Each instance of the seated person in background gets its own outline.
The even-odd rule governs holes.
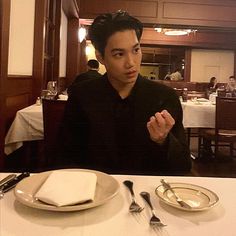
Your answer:
[[[65,109],[63,137],[60,137],[64,150],[63,160],[66,166],[95,169],[109,173],[144,174],[173,173],[173,171],[189,171],[191,167],[190,151],[188,147],[182,122],[182,109],[178,97],[173,89],[164,85],[145,79],[139,74],[142,57],[140,43],[143,27],[139,20],[122,11],[100,15],[93,21],[89,31],[91,41],[95,48],[97,60],[105,66],[107,72],[100,80],[90,80],[77,84],[70,93]]]
[[[174,81],[184,80],[183,79],[183,78],[181,74],[179,69],[176,69],[175,72],[170,75],[170,79]]]
[[[170,71],[168,71],[164,78],[164,80],[171,80],[171,75]]]
[[[226,87],[226,92],[235,92],[236,90],[236,80],[234,76],[230,76],[229,79],[229,81]]]
[[[101,78],[102,75],[98,72],[99,68],[99,62],[97,61],[98,60],[92,59],[87,62],[87,71],[78,75],[69,87],[67,92],[70,92],[72,88],[73,87],[78,83],[82,81],[84,81],[90,79],[97,79]]]
[[[208,85],[208,90],[212,92],[215,92],[218,87],[217,82],[217,81],[216,77],[211,77],[210,81]]]

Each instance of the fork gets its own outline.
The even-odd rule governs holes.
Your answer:
[[[162,227],[166,226],[166,225],[162,223],[160,219],[157,217],[154,209],[150,199],[150,194],[147,192],[141,192],[140,194],[147,203],[149,206],[151,210],[152,214],[152,215],[149,222],[150,226],[156,227],[154,226]]]
[[[132,212],[140,213],[144,208],[140,206],[137,202],[135,198],[135,195],[133,189],[133,182],[129,180],[125,180],[123,183],[129,190],[131,194],[132,200],[131,205],[130,203],[129,211]]]

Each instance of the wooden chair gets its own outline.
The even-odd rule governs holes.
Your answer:
[[[43,110],[44,134],[44,153],[46,165],[50,165],[53,160],[54,157],[56,157],[58,150],[58,140],[60,133],[60,129],[62,125],[62,123],[66,101],[62,100],[50,100],[44,99],[42,100]]]
[[[211,141],[211,146],[215,147],[215,150],[213,152],[214,158],[215,156],[216,158],[219,153],[219,147],[222,146],[228,146],[230,149],[230,156],[233,157],[234,155],[233,151],[235,150],[234,145],[236,141],[236,98],[218,97],[216,99],[216,108],[215,125],[215,129],[202,129],[199,134],[198,152],[198,156],[200,159],[201,155],[201,152],[204,150],[203,139]]]

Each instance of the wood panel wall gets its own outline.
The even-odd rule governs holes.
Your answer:
[[[9,27],[9,23],[10,15],[9,17],[10,7],[10,1],[6,0],[2,0],[1,2],[0,0],[0,170],[4,165],[4,142],[6,129],[4,123],[5,125],[6,117],[6,85],[7,75],[8,55]]]
[[[195,32],[197,33],[192,33],[188,35],[178,36],[172,37],[174,36],[168,36],[161,33],[156,32],[153,28],[144,28],[143,35],[142,34],[141,44],[146,45],[169,45],[182,46],[196,48],[221,49],[232,49],[236,48],[236,31],[226,31],[228,32],[220,31],[209,30],[201,31],[202,30]]]
[[[219,0],[195,0],[197,1],[189,0],[103,0],[101,5],[100,0],[80,0],[80,18],[91,19],[95,18],[97,15],[102,13],[116,11],[120,9],[128,11],[132,15],[138,18],[146,25],[152,26],[157,24],[160,25],[186,25],[208,27],[223,27],[236,28],[236,2],[232,0],[227,0],[223,1]]]

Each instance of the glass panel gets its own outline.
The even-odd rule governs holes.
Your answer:
[[[158,47],[142,46],[142,51],[143,55],[141,69],[141,74],[146,77],[150,78],[150,76],[154,74],[155,79],[158,79],[163,80],[167,77],[165,76],[172,73],[174,73],[177,69],[181,74],[183,78],[184,73],[185,61],[185,48],[183,47]]]

